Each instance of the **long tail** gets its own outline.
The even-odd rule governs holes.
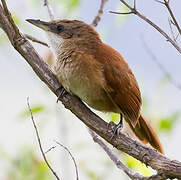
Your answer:
[[[140,116],[137,123],[135,127],[133,127],[133,125],[127,121],[129,124],[131,128],[135,134],[142,142],[146,144],[147,143],[149,143],[153,148],[157,149],[160,153],[164,154],[164,152],[162,146],[158,137],[150,125],[142,115],[140,115]]]

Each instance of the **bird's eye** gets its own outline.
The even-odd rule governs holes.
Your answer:
[[[57,28],[58,31],[61,32],[64,30],[64,26],[60,25],[58,25]]]

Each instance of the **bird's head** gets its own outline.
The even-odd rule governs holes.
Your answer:
[[[44,30],[47,34],[51,44],[52,48],[56,50],[56,49],[61,47],[64,42],[69,42],[69,45],[72,45],[72,48],[74,45],[78,45],[80,48],[82,43],[83,46],[88,46],[92,43],[95,43],[96,41],[100,41],[99,35],[98,34],[94,29],[93,27],[81,21],[75,20],[55,20],[47,22],[41,21],[42,20],[27,19],[28,22]]]

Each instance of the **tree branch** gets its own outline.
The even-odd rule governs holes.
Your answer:
[[[40,40],[39,40],[36,38],[30,35],[26,34],[24,34],[25,37],[33,42],[35,42],[48,47],[50,46],[46,43]]]
[[[103,141],[96,133],[89,129],[89,132],[92,137],[94,141],[94,142],[98,143],[107,154],[109,157],[114,163],[117,167],[118,168],[122,170],[132,179],[140,179],[140,180],[144,177],[139,174],[134,172],[123,164],[112,152],[110,149]]]
[[[83,123],[116,148],[130,155],[156,170],[157,170],[158,174],[164,174],[168,178],[181,178],[181,163],[177,161],[173,161],[169,159],[155,150],[147,146],[136,140],[134,140],[126,135],[120,132],[119,136],[115,136],[112,140],[111,137],[114,135],[112,130],[115,126],[114,122],[109,124],[109,125],[95,114],[80,101],[80,99],[67,93],[62,97],[60,99],[64,106],[77,116]],[[57,97],[60,92],[59,87],[61,87],[55,74],[51,70],[49,66],[44,62],[35,50],[27,39],[20,34],[20,37],[14,37],[15,30],[8,18],[2,6],[0,4],[0,24],[3,29],[6,33],[9,39],[16,50],[20,53],[33,69],[38,76],[51,90]]]
[[[181,54],[181,49],[174,40],[172,40],[168,34],[157,25],[145,16],[138,11],[135,7],[135,4],[134,7],[132,7],[124,0],[120,0],[129,10],[130,8],[130,12],[122,13],[123,12],[118,12],[110,11],[110,13],[119,14],[134,14],[136,15],[149,24],[156,29],[159,33],[163,35],[167,40],[168,41],[175,47],[180,54]]]
[[[93,21],[91,25],[95,27],[97,26],[100,21],[103,14],[103,10],[105,5],[108,0],[101,0],[101,4],[97,14]]]
[[[51,20],[54,20],[54,17],[53,12],[50,5],[49,6],[49,1],[48,0],[44,0],[44,6],[46,6],[48,11],[49,16]]]

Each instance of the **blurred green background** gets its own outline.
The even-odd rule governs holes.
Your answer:
[[[24,60],[13,48],[10,44],[4,32],[0,28],[0,92],[0,117],[1,121],[0,132],[0,180],[48,180],[55,179],[50,172],[45,163],[40,153],[34,129],[31,121],[26,99],[29,97],[33,115],[39,130],[43,147],[45,151],[55,145],[54,140],[56,140],[68,147],[76,159],[79,171],[80,179],[89,180],[93,180],[128,179],[124,173],[117,169],[100,147],[93,142],[85,126],[70,112],[63,107],[60,103],[56,104],[56,98],[44,84],[40,80]],[[109,10],[118,11],[126,11],[128,10],[118,1],[108,1],[105,7],[104,14],[101,21],[96,29],[100,34],[103,41],[115,48],[125,57],[134,73],[137,78],[142,94],[143,102],[143,111],[144,115],[150,122],[159,136],[163,145],[166,155],[173,159],[181,160],[180,148],[181,148],[180,140],[181,124],[180,112],[181,102],[181,90],[174,86],[171,82],[172,78],[177,84],[181,84],[180,75],[181,58],[177,51],[157,32],[150,26],[134,15],[129,15],[125,16],[110,14]],[[49,20],[47,10],[43,5],[43,1],[35,0],[7,0],[8,5],[15,21],[23,33],[29,34],[42,40],[47,41],[45,35],[41,30],[30,25],[24,20],[30,18],[36,18],[44,20]],[[95,16],[100,4],[100,0],[49,0],[54,11],[56,18],[78,19],[90,24]],[[46,155],[53,167],[62,179],[75,179],[75,170],[71,159],[67,152],[60,147],[56,147]],[[171,35],[168,22],[169,15],[164,6],[151,0],[143,2],[138,0],[137,7],[140,11],[155,22]],[[110,147],[117,155],[128,167],[140,172],[145,175],[150,175],[153,171],[129,156],[117,151],[114,148]],[[158,62],[170,73],[171,77],[163,73],[147,51],[143,43],[143,38],[147,45],[157,58]],[[49,49],[39,44],[33,43],[34,47],[48,62]],[[180,10],[181,2],[176,0],[170,3],[179,22],[181,18]],[[115,114],[105,114],[96,112],[107,121],[113,120],[117,122],[119,116]],[[180,42],[180,36],[177,41]]]

